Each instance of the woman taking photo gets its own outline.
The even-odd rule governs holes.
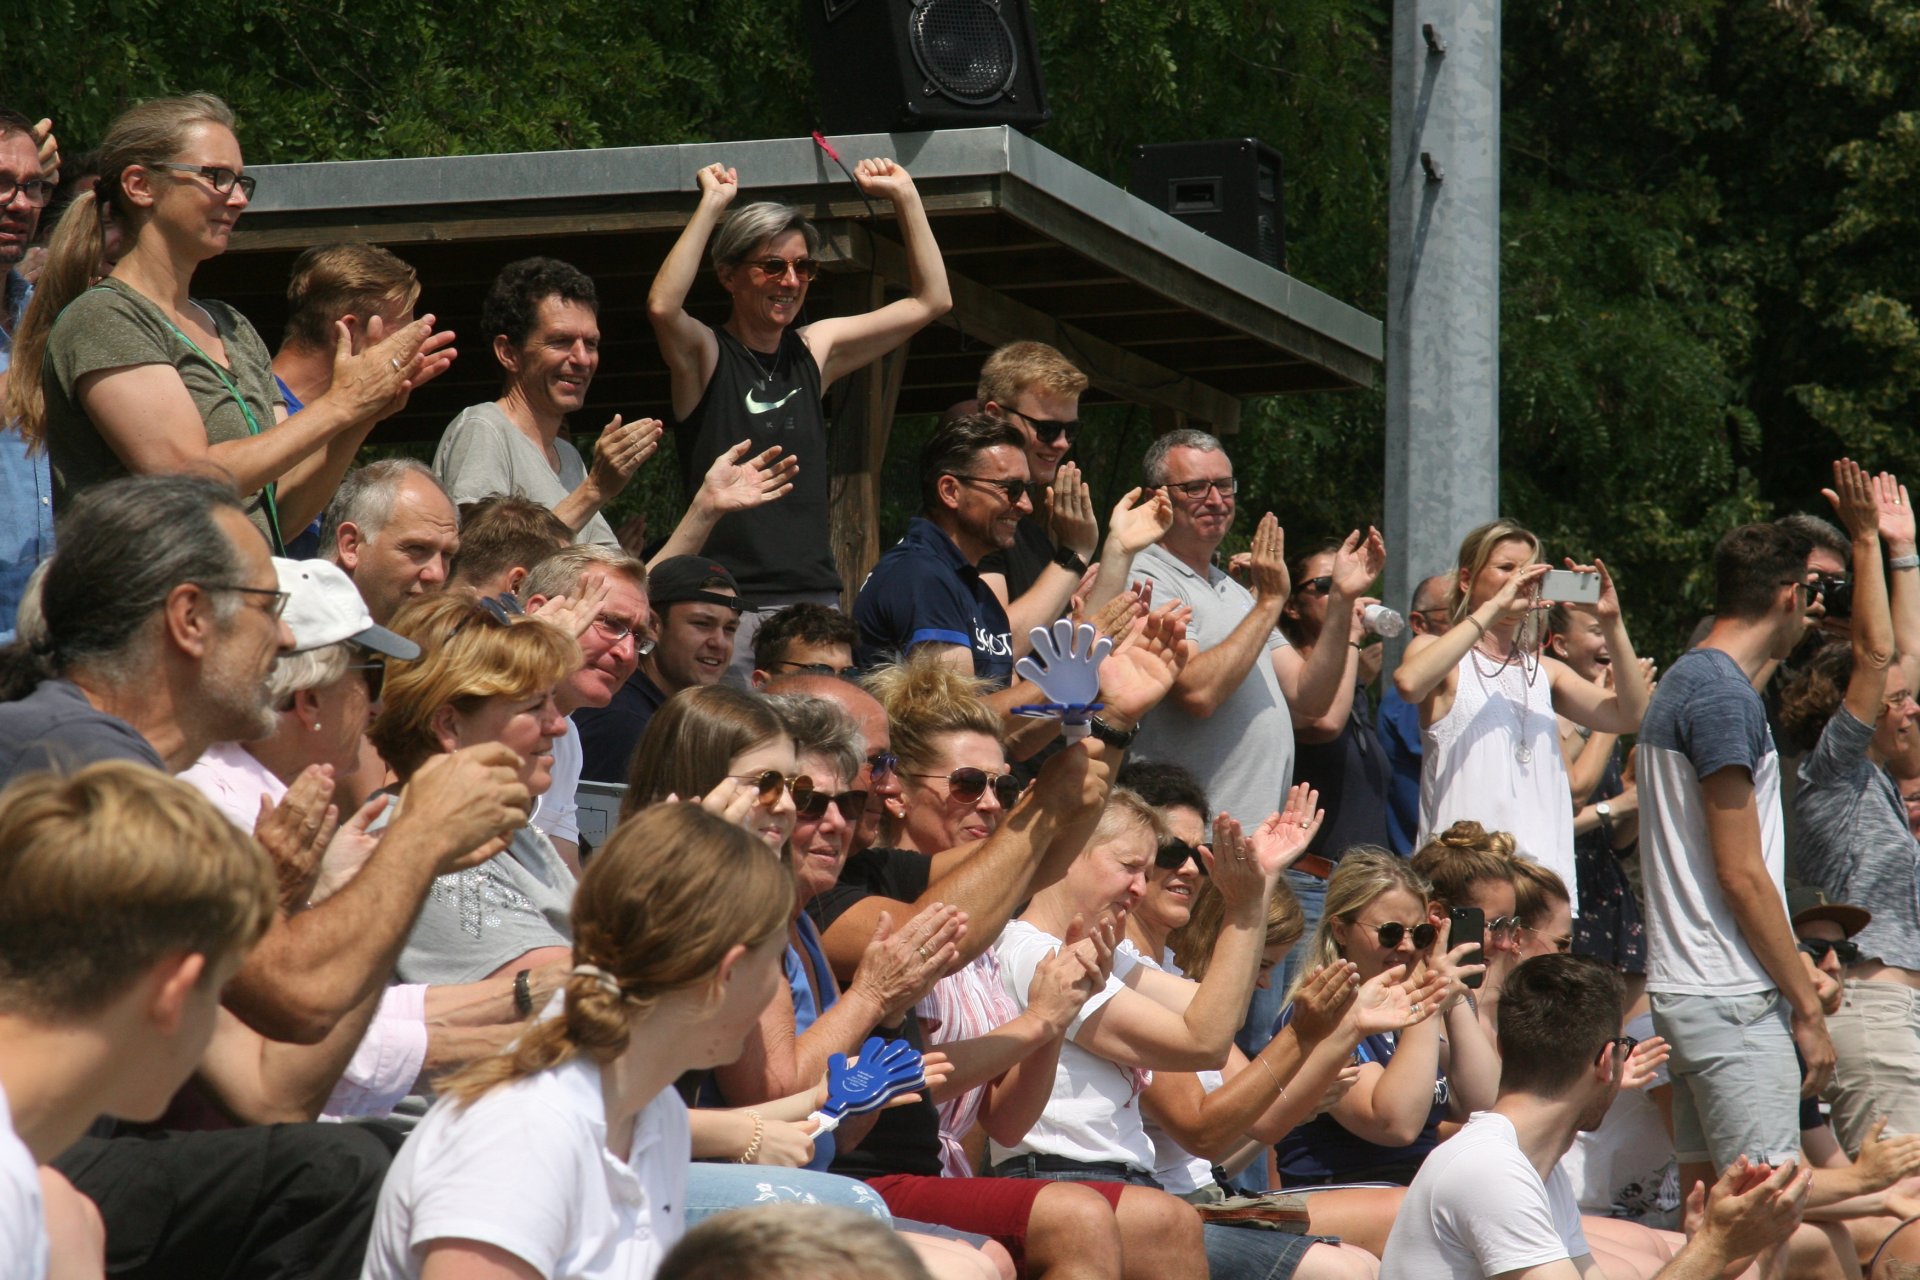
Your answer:
[[[687,1108],[671,1086],[680,1074],[732,1061],[780,984],[781,955],[793,899],[791,874],[741,828],[684,803],[656,807],[617,829],[586,870],[572,909],[577,938],[562,1007],[527,1033],[511,1050],[460,1073],[399,1153],[383,1186],[364,1273],[372,1280],[559,1280],[649,1275],[684,1230],[690,1139]]]
[[[1393,678],[1403,699],[1419,707],[1424,745],[1418,844],[1423,844],[1462,817],[1514,835],[1520,851],[1575,884],[1572,795],[1559,743],[1557,713],[1591,729],[1614,734],[1637,731],[1650,694],[1623,622],[1617,595],[1604,564],[1568,567],[1599,574],[1600,598],[1591,608],[1605,632],[1616,675],[1611,692],[1584,680],[1563,663],[1542,653],[1539,634],[1540,582],[1547,572],[1536,535],[1509,521],[1499,519],[1472,530],[1461,543],[1451,603],[1452,627],[1442,635],[1415,636]]]
[[[338,328],[333,383],[328,393],[276,426],[278,394],[267,348],[246,319],[222,303],[192,299],[189,289],[198,265],[224,252],[253,191],[227,104],[209,94],[143,102],[115,119],[98,151],[103,175],[93,190],[76,198],[61,220],[92,228],[93,235],[56,238],[69,260],[54,257],[17,335],[7,409],[30,443],[50,450],[56,509],[71,494],[115,475],[180,472],[211,463],[232,476],[254,520],[282,553],[282,532],[297,532],[323,510],[372,425],[402,407],[409,391],[445,371],[453,357],[451,334],[432,335],[432,316],[412,323],[410,310],[362,330],[343,321]],[[89,288],[84,282],[104,251],[110,227],[119,231],[122,251],[109,276]]]

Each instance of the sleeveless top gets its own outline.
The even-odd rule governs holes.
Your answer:
[[[725,564],[736,580],[742,597],[757,604],[783,603],[803,593],[838,592],[842,585],[831,547],[829,513],[830,459],[819,366],[799,334],[788,328],[772,358],[754,353],[723,327],[713,327],[719,359],[697,406],[675,428],[675,443],[686,493],[692,495],[714,459],[743,440],[752,440],[750,455],[778,444],[801,462],[792,492],[775,503],[722,517],[706,540],[702,553]]]
[[[1579,911],[1570,786],[1560,748],[1548,672],[1521,661],[1502,665],[1471,649],[1458,664],[1454,701],[1446,714],[1424,729],[1419,828],[1416,849],[1457,820],[1472,819],[1490,831],[1506,831],[1515,837],[1518,852],[1553,870],[1566,883],[1575,916]]]

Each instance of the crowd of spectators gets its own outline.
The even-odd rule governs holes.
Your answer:
[[[129,108],[87,161],[98,180],[38,229],[61,173],[52,126],[0,110],[0,377],[0,626],[0,1278],[204,1276],[514,1280],[600,1277],[1652,1280],[1892,1276],[1920,1247],[1902,1228],[1920,1212],[1920,551],[1905,488],[1841,459],[1823,492],[1830,513],[1734,528],[1713,554],[1714,614],[1661,674],[1633,648],[1616,583],[1598,557],[1552,576],[1542,540],[1509,519],[1482,524],[1408,602],[1412,637],[1389,668],[1381,534],[1361,528],[1291,556],[1274,512],[1251,521],[1249,551],[1220,563],[1241,496],[1226,445],[1198,429],[1163,433],[1103,523],[1074,458],[1086,372],[1038,341],[1000,347],[921,453],[918,517],[848,597],[828,534],[826,389],[908,340],[951,306],[943,261],[911,176],[893,160],[862,160],[852,180],[898,215],[911,286],[877,311],[805,323],[820,236],[792,207],[738,201],[742,176],[716,164],[647,298],[672,403],[572,443],[601,351],[595,282],[564,261],[530,256],[499,272],[480,318],[502,389],[449,422],[432,460],[356,461],[370,431],[456,360],[453,336],[417,310],[432,285],[386,248],[343,242],[300,256],[277,353],[234,308],[190,296],[196,267],[222,252],[254,189],[225,104],[199,94]],[[665,539],[629,547],[604,512],[672,429],[688,505]],[[919,1056],[913,1091],[826,1124],[831,1088],[904,1046]],[[1084,670],[1097,703],[1032,715],[1062,663]],[[719,326],[685,313],[704,252],[731,304]],[[1042,628],[1062,619],[1111,643],[1062,656]]]

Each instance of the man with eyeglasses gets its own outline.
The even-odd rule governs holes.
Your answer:
[[[0,363],[0,389],[9,366],[13,331],[32,297],[32,285],[18,268],[34,238],[42,210],[52,196],[58,177],[58,151],[48,121],[33,126],[22,114],[0,106],[0,236]],[[53,553],[54,531],[50,463],[46,452],[29,453],[24,436],[10,423],[0,423],[0,645],[13,639],[16,612],[34,567]]]
[[[730,663],[740,618],[751,606],[742,600],[735,580],[723,565],[703,556],[679,556],[655,563],[647,580],[646,597],[654,622],[653,629],[638,638],[637,664],[604,705],[583,705],[572,718],[579,731],[583,756],[581,777],[598,782],[626,783],[631,756],[654,713],[668,698],[686,688],[714,684],[722,678]]]
[[[852,655],[857,631],[851,619],[832,607],[803,601],[780,609],[760,625],[753,635],[753,670],[750,683],[753,688],[767,690],[772,682],[788,676],[805,675],[851,678],[856,671]]]
[[[606,707],[635,674],[641,656],[653,650],[645,564],[624,552],[590,543],[562,549],[537,563],[527,576],[519,594],[529,613],[561,598],[577,607],[591,601],[603,587],[605,594],[588,616],[573,614],[574,628],[584,663],[555,689],[555,703],[566,722],[565,733],[552,739],[552,782],[539,800],[532,823],[548,836],[563,859],[578,873],[580,836],[576,796],[585,761],[581,732],[571,716],[577,709]]]
[[[1503,1064],[1497,1101],[1427,1156],[1396,1216],[1382,1257],[1381,1280],[1581,1280],[1602,1275],[1586,1238],[1573,1188],[1561,1161],[1577,1134],[1598,1128],[1618,1094],[1634,1040],[1619,1034],[1623,989],[1615,972],[1587,959],[1556,955],[1530,959],[1512,971],[1497,1037]],[[1656,1280],[1709,1280],[1732,1263],[1780,1243],[1796,1230],[1810,1191],[1812,1177],[1790,1156],[1777,1167],[1736,1163],[1702,1196],[1704,1216],[1682,1249],[1656,1273]]]
[[[791,495],[764,511],[727,514],[713,525],[700,550],[727,566],[760,610],[745,623],[732,680],[746,684],[753,629],[779,608],[803,600],[838,608],[843,584],[830,539],[828,434],[821,396],[836,383],[892,351],[952,307],[946,272],[919,193],[905,168],[889,158],[863,159],[849,173],[860,194],[891,203],[907,265],[908,295],[867,311],[803,322],[809,288],[821,265],[819,231],[793,206],[760,200],[728,211],[742,188],[741,174],[723,163],[706,164],[695,174],[700,198],[683,232],[661,264],[648,295],[647,312],[670,375],[672,417],[686,492],[698,485],[697,462],[747,441],[755,452],[777,445],[799,462]],[[731,300],[728,318],[712,326],[685,310],[710,238],[713,272]]]

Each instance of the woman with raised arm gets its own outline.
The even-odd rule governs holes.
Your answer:
[[[45,443],[51,457],[56,508],[78,490],[119,475],[182,472],[212,465],[229,474],[276,551],[324,509],[371,427],[403,406],[411,389],[443,373],[453,358],[451,333],[434,334],[431,315],[385,335],[374,325],[364,332],[338,325],[332,388],[301,411],[276,424],[281,402],[266,346],[244,317],[222,303],[193,299],[188,292],[198,265],[224,252],[253,191],[227,104],[210,94],[145,101],[115,119],[98,151],[103,175],[93,190],[78,197],[61,219],[97,227],[95,236],[57,239],[72,261],[53,260],[17,334],[6,418],[18,421],[30,444]],[[88,287],[89,271],[103,254],[109,230],[117,228],[124,248],[108,277]]]
[[[1445,634],[1414,636],[1393,678],[1400,696],[1419,707],[1424,746],[1418,845],[1463,817],[1514,835],[1521,853],[1551,868],[1571,885],[1576,883],[1571,790],[1559,743],[1557,713],[1596,731],[1619,734],[1637,730],[1651,695],[1621,616],[1620,603],[1605,564],[1567,566],[1599,575],[1600,597],[1591,608],[1604,630],[1616,674],[1612,691],[1590,683],[1556,658],[1544,655],[1540,643],[1540,583],[1547,571],[1536,535],[1504,518],[1473,529],[1461,543],[1450,605],[1453,624]]]
[[[754,453],[778,444],[800,461],[793,493],[775,507],[721,518],[706,539],[705,553],[727,565],[760,612],[744,616],[735,651],[743,684],[750,662],[752,630],[771,608],[807,600],[839,607],[842,583],[830,543],[827,432],[820,397],[834,382],[896,348],[952,307],[945,270],[917,190],[904,168],[885,158],[862,160],[852,173],[862,193],[892,202],[907,257],[910,295],[865,313],[799,324],[809,285],[818,271],[819,232],[794,207],[768,202],[749,204],[721,219],[741,189],[737,172],[721,164],[706,165],[696,174],[701,196],[693,215],[652,282],[647,310],[670,373],[677,448],[689,493],[699,484],[695,460],[712,458],[747,439]],[[718,225],[710,256],[720,284],[732,298],[729,317],[720,327],[702,323],[684,309],[706,245]]]

